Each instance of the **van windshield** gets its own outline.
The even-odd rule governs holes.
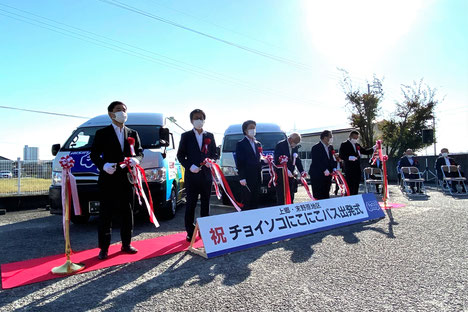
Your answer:
[[[257,141],[258,141],[262,144],[263,150],[274,150],[277,142],[287,138],[285,134],[281,132],[274,132],[272,133],[257,133],[255,137]],[[232,135],[226,135],[224,138],[222,152],[235,152],[237,142],[244,138],[244,134],[234,134]]]
[[[94,127],[90,127],[78,128],[69,138],[64,145],[61,150],[64,151],[72,151],[89,150],[93,143],[95,135],[97,130],[104,128],[104,126],[98,126]],[[137,131],[141,140],[142,148],[155,148],[160,146],[159,139],[159,132],[160,126],[150,125],[129,125],[128,127]]]

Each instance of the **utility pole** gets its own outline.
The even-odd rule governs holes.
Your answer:
[[[435,115],[433,115],[433,132],[434,148],[434,156],[438,155],[437,154],[436,147],[436,136],[435,121]]]

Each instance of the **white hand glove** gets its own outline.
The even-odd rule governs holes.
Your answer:
[[[131,167],[135,167],[135,166],[140,164],[140,162],[136,157],[132,157],[129,159]]]
[[[357,160],[357,157],[353,156],[349,156],[348,160],[350,161],[354,161]]]
[[[103,167],[103,170],[110,175],[114,174],[116,170],[116,164],[114,163],[105,163]]]
[[[190,168],[190,171],[193,173],[198,173],[200,170],[200,168],[194,165],[193,164]]]
[[[330,174],[329,170],[327,168],[324,172],[325,177],[326,176],[329,176]]]
[[[305,178],[307,177],[307,172],[305,171],[304,170],[301,174],[302,177]]]
[[[239,181],[242,186],[246,186],[247,185],[246,180],[247,179],[243,179]]]

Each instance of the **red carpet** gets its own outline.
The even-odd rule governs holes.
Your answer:
[[[186,232],[139,241],[133,241],[132,245],[140,251],[136,254],[125,254],[120,251],[121,244],[111,245],[109,249],[109,258],[102,261],[97,258],[99,252],[98,248],[82,251],[74,252],[71,257],[71,261],[75,263],[84,263],[86,267],[81,271],[74,274],[78,274],[122,264],[174,253],[188,250],[189,244],[186,240]],[[65,255],[61,254],[47,257],[17,262],[5,264],[1,265],[2,288],[6,289],[62,277],[68,275],[56,275],[51,273],[51,268],[64,264],[66,260]],[[193,247],[197,248],[203,246],[202,240],[198,240]]]
[[[393,203],[387,203],[387,207],[384,207],[384,203],[383,202],[379,202],[380,205],[382,209],[386,209],[401,208],[406,206],[405,204]]]

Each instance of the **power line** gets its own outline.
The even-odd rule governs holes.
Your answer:
[[[313,71],[317,70],[309,65],[298,62],[284,57],[278,56],[265,52],[218,37],[209,34],[189,27],[153,14],[147,11],[139,9],[116,0],[98,0],[104,3],[118,7],[122,9],[136,13],[147,17],[170,25],[196,34],[205,37],[225,44],[242,50],[274,60],[278,62],[290,65],[303,70]]]
[[[0,106],[0,108],[14,110],[30,112],[37,113],[52,115],[67,117],[78,118],[84,119],[88,119],[91,117],[80,116],[67,114],[50,112],[48,111],[43,111],[27,109],[20,108],[7,106]]]
[[[41,16],[30,12],[6,5],[0,3],[2,6],[14,9],[66,27],[80,31],[105,40],[118,43],[114,44],[80,33],[60,27],[2,9],[0,11],[17,16],[15,17],[0,13],[2,15],[17,20],[58,33],[96,45],[133,56],[137,57],[182,71],[199,75],[212,80],[219,81],[232,84],[246,88],[256,92],[277,95],[304,103],[316,102],[322,104],[321,102],[310,99],[305,99],[287,95],[276,90],[265,88],[258,88],[247,82],[208,70],[183,62],[165,56],[151,51],[94,33],[47,18]],[[123,48],[121,44],[138,50],[165,58],[165,61],[155,57],[146,55],[127,48]],[[184,64],[193,68],[184,67]],[[176,64],[181,63],[182,65]],[[38,23],[43,25],[38,25]]]

